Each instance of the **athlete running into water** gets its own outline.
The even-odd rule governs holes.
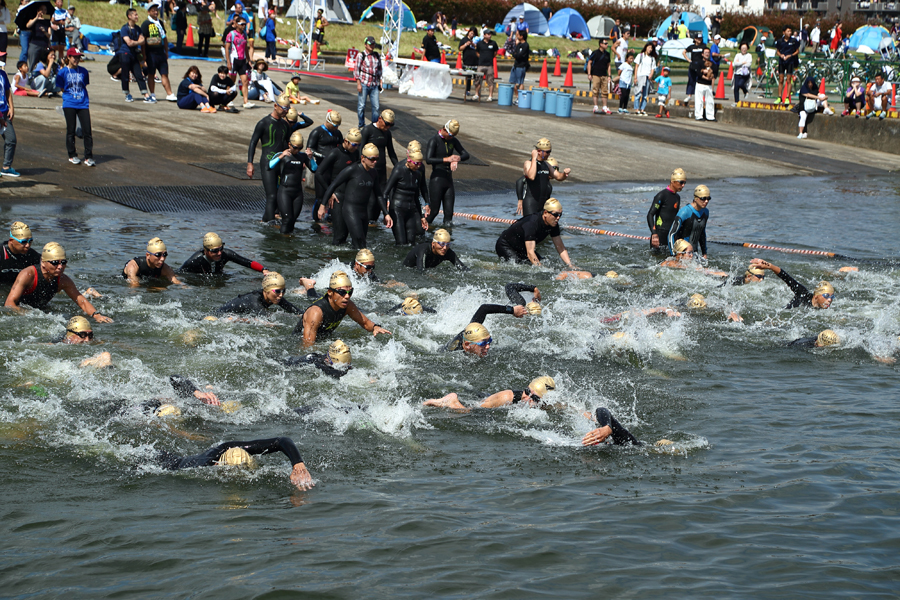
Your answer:
[[[303,191],[304,181],[304,170],[308,169],[312,172],[317,172],[317,164],[311,149],[307,148],[305,152],[302,151],[304,139],[301,131],[296,131],[290,135],[287,149],[272,158],[269,163],[270,168],[276,167],[280,162],[282,179],[277,194],[277,204],[281,219],[280,234],[293,234],[295,223],[302,210],[304,199]]]
[[[707,257],[707,248],[706,227],[709,216],[708,205],[711,198],[709,188],[704,185],[698,185],[695,189],[692,203],[679,209],[673,222],[668,232],[668,246],[670,254],[674,254],[674,242],[679,239],[685,239],[690,243],[693,249],[700,248],[704,261]]]
[[[416,237],[422,232],[428,230],[428,222],[423,215],[419,197],[423,199],[427,207],[429,200],[428,186],[425,180],[423,161],[424,156],[419,145],[411,142],[408,148],[407,160],[403,164],[394,167],[385,187],[384,192],[393,222],[392,230],[395,238],[395,244],[400,245],[415,243]]]
[[[554,167],[549,161],[549,156],[552,150],[551,142],[546,138],[540,138],[532,150],[530,159],[524,163],[525,190],[517,208],[516,214],[527,216],[539,212],[545,203],[551,196],[552,190],[551,179],[558,181],[564,181],[572,171],[568,168],[561,171]]]
[[[668,234],[680,208],[680,192],[684,189],[686,182],[686,176],[684,170],[677,167],[671,174],[669,185],[655,196],[647,215],[647,221],[651,236],[651,250],[658,251],[665,244],[661,243],[666,241]]]
[[[451,224],[454,212],[455,198],[455,190],[452,174],[457,168],[459,162],[468,160],[470,156],[456,137],[460,128],[458,120],[450,119],[428,142],[424,154],[426,163],[432,165],[432,170],[429,182],[429,192],[430,198],[429,211],[426,216],[428,223],[432,223],[443,205],[444,215],[443,221],[445,225]]]
[[[284,96],[280,96],[274,101],[273,112],[260,120],[256,125],[250,141],[246,171],[248,177],[252,179],[254,172],[254,158],[257,145],[261,143],[261,153],[259,167],[266,198],[265,210],[262,219],[263,223],[274,220],[277,207],[277,193],[281,172],[280,163],[276,163],[275,168],[270,168],[269,164],[273,157],[283,152],[287,147],[291,124],[284,118],[290,107],[290,101]]]
[[[42,257],[32,247],[34,240],[31,230],[25,223],[17,221],[12,224],[9,231],[9,240],[3,244],[0,250],[0,284],[6,284],[13,283],[23,269],[33,265],[39,265]]]
[[[559,221],[562,215],[562,205],[556,198],[550,198],[544,205],[542,211],[522,218],[508,228],[498,239],[495,246],[495,251],[501,259],[511,260],[519,263],[530,262],[538,267],[541,263],[542,258],[536,251],[536,245],[549,236],[564,263],[569,267],[573,266],[561,237],[559,226]]]
[[[361,162],[342,171],[332,182],[325,193],[325,198],[332,202],[333,224],[333,245],[344,244],[349,234],[354,248],[359,249],[366,248],[369,218],[368,213],[368,206],[372,193],[379,201],[381,209],[385,216],[385,225],[390,228],[394,225],[383,198],[382,185],[374,166],[379,157],[379,153],[375,145],[369,144],[363,148]],[[338,210],[341,214],[339,220],[334,216]],[[343,227],[338,226],[339,221],[343,221]]]
[[[391,131],[395,123],[395,116],[393,110],[387,109],[381,112],[377,121],[366,126],[361,129],[361,139],[360,144],[364,146],[371,143],[378,148],[379,157],[375,164],[375,168],[379,175],[381,183],[387,181],[386,161],[389,155],[395,168],[398,163],[398,158],[393,146]],[[369,206],[370,221],[376,220],[378,215],[378,204],[376,199],[372,199]]]
[[[314,220],[317,221],[324,217],[330,204],[324,195],[333,180],[345,169],[360,161],[359,148],[362,134],[358,128],[351,128],[340,145],[330,150],[323,159],[316,158],[318,165],[315,177],[316,200],[312,212]],[[343,227],[342,220],[338,226]],[[333,218],[341,214],[336,213]]]
[[[256,316],[266,315],[272,306],[278,306],[288,313],[301,314],[305,312],[291,303],[284,298],[285,288],[285,279],[278,273],[273,271],[267,273],[262,281],[262,288],[237,297],[231,300],[217,309],[215,314],[246,314]]]
[[[224,243],[218,234],[209,231],[202,239],[203,249],[196,252],[180,267],[178,273],[217,274],[222,274],[226,263],[232,262],[259,272],[266,273],[265,267],[260,263],[248,259],[225,247]]]

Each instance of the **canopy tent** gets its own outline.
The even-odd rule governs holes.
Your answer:
[[[307,0],[294,0],[288,10],[285,16],[291,18],[314,18],[319,8],[323,8],[326,19],[331,23],[353,24],[352,18],[346,4],[341,0],[315,0],[311,2]]]
[[[117,30],[96,27],[89,25],[82,25],[80,32],[86,39],[88,43],[97,46],[110,46],[112,39],[112,34]]]
[[[850,38],[848,47],[852,50],[865,46],[876,51],[893,47],[894,43],[888,30],[881,26],[864,26],[857,29]]]
[[[589,39],[591,36],[586,22],[578,12],[571,8],[564,8],[555,12],[548,23],[549,35],[561,37],[566,37],[572,39]]]
[[[524,15],[530,34],[541,35],[546,35],[549,31],[548,22],[539,9],[528,3],[523,3],[517,5],[506,14],[503,23],[504,28],[512,21],[517,20],[519,16]]]
[[[417,29],[415,16],[405,1],[402,5],[402,13],[401,26],[403,30],[414,31]],[[384,10],[386,0],[378,0],[369,6],[362,14],[359,21],[360,23],[372,16],[373,9],[379,9]]]
[[[695,32],[699,32],[702,34],[704,43],[709,43],[709,37],[708,29],[704,20],[701,16],[694,13],[686,12],[681,12],[678,21],[686,25],[692,37]],[[675,15],[671,15],[662,22],[657,29],[655,34],[657,39],[666,39],[668,30]]]
[[[609,38],[615,24],[615,22],[612,18],[603,16],[596,16],[587,21],[588,30],[592,38]]]
[[[665,56],[671,59],[685,61],[684,54],[685,49],[694,41],[688,38],[685,39],[671,40],[667,40],[660,49],[661,56]]]
[[[747,26],[737,37],[738,46],[744,43],[748,44],[750,51],[753,51],[764,33],[766,36],[766,47],[774,47],[775,41],[775,37],[769,28],[765,26]]]

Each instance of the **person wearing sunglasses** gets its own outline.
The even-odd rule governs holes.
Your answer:
[[[360,162],[360,143],[362,138],[360,129],[352,128],[347,133],[341,144],[333,149],[321,160],[317,159],[318,166],[314,180],[316,198],[312,212],[313,218],[316,222],[325,217],[327,211],[330,207],[324,195],[331,183],[344,169]]]
[[[329,110],[322,125],[316,128],[310,133],[308,141],[308,147],[313,151],[313,155],[317,161],[321,160],[335,148],[341,145],[344,138],[339,128],[342,122],[342,116],[337,110]]]
[[[414,296],[408,296],[401,303],[397,304],[390,308],[390,312],[394,313],[400,316],[412,316],[424,313],[436,314],[436,310],[430,307],[422,305],[420,301]]]
[[[685,269],[687,268],[700,269],[706,274],[721,277],[728,277],[727,272],[702,268],[696,260],[692,245],[684,239],[679,239],[674,242],[674,256],[668,258],[658,265],[662,267]]]
[[[10,227],[8,241],[2,244],[2,251],[0,251],[0,284],[10,284],[14,282],[22,270],[30,266],[39,265],[41,260],[40,255],[32,248],[33,240],[33,235],[28,225],[17,220]]]
[[[508,389],[492,394],[481,402],[480,408],[492,409],[521,404],[531,407],[540,408],[544,407],[543,399],[547,392],[555,390],[556,384],[552,377],[544,375],[536,378],[523,390],[516,390]],[[467,411],[471,410],[461,402],[456,393],[452,392],[441,398],[426,400],[423,405],[428,406]]]
[[[194,253],[179,269],[177,273],[212,274],[222,274],[226,263],[232,262],[259,272],[268,273],[262,264],[244,257],[229,249],[224,248],[224,243],[218,234],[209,231],[202,239],[203,248]]]
[[[546,138],[541,138],[535,145],[531,153],[531,158],[524,163],[523,171],[525,179],[525,188],[523,197],[516,214],[527,216],[539,212],[546,201],[551,197],[552,191],[551,179],[558,181],[564,181],[570,175],[571,169],[558,170],[548,162],[552,148],[551,142]]]
[[[291,357],[282,361],[285,366],[294,366],[306,364],[310,364],[317,368],[325,374],[338,380],[345,375],[352,369],[351,362],[351,353],[349,347],[341,340],[336,340],[330,346],[326,354],[313,352],[302,356]]]
[[[765,279],[765,270],[755,265],[750,264],[743,275],[734,278],[730,282],[732,286],[738,286],[761,282]],[[726,285],[729,282],[723,282],[722,286]]]
[[[840,344],[840,338],[837,333],[830,329],[826,329],[819,333],[818,336],[797,339],[787,344],[790,347],[821,348]]]
[[[820,309],[826,309],[830,307],[834,299],[835,291],[831,283],[827,281],[821,281],[811,293],[806,287],[798,282],[783,269],[771,263],[758,258],[751,259],[751,265],[762,269],[771,271],[789,286],[794,296],[785,308],[790,309],[802,306]]]
[[[376,146],[370,143],[363,147],[361,162],[343,170],[331,183],[325,193],[324,198],[332,203],[333,237],[333,245],[342,245],[349,235],[354,249],[360,250],[367,247],[366,241],[368,232],[369,216],[368,208],[371,196],[374,194],[385,217],[385,226],[392,228],[393,220],[388,211],[382,189],[384,182],[379,178],[375,165],[380,155]]]
[[[391,130],[395,124],[395,114],[391,109],[381,110],[378,120],[365,126],[361,130],[362,139],[360,143],[363,148],[370,143],[374,144],[379,150],[379,157],[376,163],[375,168],[382,182],[387,182],[386,160],[389,155],[395,168],[398,163],[398,158],[393,146],[393,141]],[[378,207],[377,200],[371,199],[369,207],[370,221],[376,221],[378,214]]]
[[[311,346],[317,341],[331,334],[338,326],[345,315],[349,317],[374,336],[391,333],[366,317],[351,300],[353,293],[352,283],[348,275],[342,271],[336,271],[331,275],[328,289],[325,295],[307,308],[294,330],[294,335],[302,335],[304,348]]]
[[[66,325],[66,333],[61,342],[67,344],[81,344],[88,343],[94,340],[94,333],[90,323],[84,316],[74,316],[69,319]]]
[[[674,255],[674,242],[679,239],[686,239],[694,249],[700,248],[704,263],[707,258],[707,248],[706,227],[709,216],[708,206],[711,196],[709,188],[704,185],[698,185],[694,191],[692,203],[679,209],[668,233],[667,241],[670,255]]]
[[[499,236],[495,246],[495,251],[501,259],[513,261],[520,263],[530,262],[538,267],[541,263],[542,258],[536,251],[536,245],[549,236],[564,263],[569,267],[573,266],[561,237],[559,222],[562,215],[562,204],[555,198],[550,198],[545,203],[542,211],[522,218],[517,221]]]
[[[428,223],[423,214],[419,198],[421,197],[427,206],[429,201],[428,188],[425,178],[423,162],[424,156],[419,145],[413,146],[411,141],[407,151],[407,160],[402,164],[394,167],[385,187],[384,193],[393,221],[392,231],[397,245],[414,244],[417,236],[428,229]]]
[[[352,266],[353,273],[360,279],[365,279],[372,283],[382,283],[375,271],[375,258],[371,250],[365,248],[358,251]],[[314,301],[318,300],[321,296],[315,289],[316,280],[309,278],[300,277],[299,281],[304,287],[308,299]],[[392,280],[386,283],[389,288],[400,283]]]
[[[312,154],[312,150],[308,148],[302,152],[304,138],[300,131],[296,131],[290,135],[288,147],[282,153],[275,156],[270,160],[270,169],[277,161],[282,164],[281,169],[282,177],[277,194],[278,210],[281,216],[280,233],[285,234],[293,233],[296,220],[301,214],[304,198],[303,192],[304,182],[303,174],[306,169],[314,173],[317,169],[317,163]]]
[[[444,351],[452,351],[461,350],[466,353],[482,357],[486,356],[492,343],[492,338],[488,330],[483,324],[487,316],[491,314],[510,314],[520,319],[530,312],[526,306],[520,305],[510,305],[482,304],[471,319],[470,323],[445,346]]]
[[[171,267],[165,263],[168,254],[166,244],[158,237],[153,237],[148,243],[146,248],[145,257],[136,257],[127,262],[122,272],[123,277],[128,281],[131,287],[139,287],[141,280],[154,279],[164,279],[173,284],[181,284]]]
[[[216,315],[231,314],[262,316],[266,315],[272,306],[279,306],[286,312],[293,314],[302,314],[304,310],[297,307],[284,298],[286,284],[283,276],[276,272],[270,271],[263,278],[261,288],[234,298],[214,311]]]
[[[412,268],[416,268],[420,271],[436,267],[443,262],[448,261],[455,265],[458,271],[469,271],[468,267],[462,263],[458,256],[450,247],[451,237],[448,231],[442,228],[436,230],[431,241],[422,242],[411,249],[403,261],[403,265]]]
[[[45,308],[60,290],[64,291],[82,310],[89,317],[98,322],[112,322],[112,319],[99,313],[95,307],[79,292],[71,278],[64,274],[67,263],[65,249],[57,242],[50,242],[43,247],[40,264],[28,267],[19,273],[3,305],[20,311],[22,304],[41,309]]]
[[[457,137],[460,127],[459,121],[451,118],[427,143],[424,154],[426,163],[433,166],[429,182],[429,193],[430,199],[429,210],[426,214],[428,223],[432,223],[443,205],[444,216],[443,221],[445,226],[451,224],[454,212],[455,198],[455,190],[452,174],[458,167],[459,162],[467,161],[470,157],[469,153],[463,148]]]
[[[254,174],[254,161],[257,145],[261,145],[261,153],[259,165],[260,175],[264,189],[266,200],[262,222],[268,222],[274,219],[277,206],[277,192],[280,176],[280,163],[276,163],[275,169],[269,169],[269,161],[287,148],[291,125],[285,118],[291,106],[287,96],[281,95],[276,98],[273,107],[272,113],[267,115],[257,122],[250,141],[246,171],[248,178],[252,179]]]
[[[659,252],[661,246],[660,241],[666,238],[676,217],[680,207],[680,193],[686,184],[686,175],[683,169],[677,168],[671,173],[669,186],[655,195],[647,215],[647,221],[651,236],[650,244],[652,251]]]

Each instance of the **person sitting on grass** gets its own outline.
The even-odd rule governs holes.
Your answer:
[[[314,100],[305,95],[301,95],[298,84],[301,80],[300,75],[296,73],[292,75],[290,83],[286,85],[285,93],[292,104],[319,104],[321,100]]]
[[[14,91],[14,95],[25,96],[38,96],[38,91],[31,88],[28,84],[28,80],[27,61],[19,61],[17,64],[17,71],[14,76],[12,84]]]
[[[202,77],[198,67],[193,65],[188,68],[183,80],[179,85],[177,92],[177,104],[180,109],[193,110],[199,107],[202,113],[215,113],[216,109],[210,106],[208,92],[202,87]]]

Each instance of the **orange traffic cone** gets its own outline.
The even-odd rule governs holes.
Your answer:
[[[823,77],[820,84],[818,93],[821,94],[825,94],[826,92],[826,84],[825,77]]]
[[[441,57],[440,64],[447,64],[446,61],[445,52],[442,51],[441,53]]]
[[[561,76],[561,66],[560,55],[557,55],[553,74],[556,78],[557,77]]]
[[[547,60],[548,59],[544,58],[540,77],[539,82],[539,87],[545,88],[549,87],[547,67]]]
[[[186,47],[190,47],[191,48],[195,47],[195,44],[193,34],[193,27],[189,25],[187,33]]]
[[[572,63],[573,62],[569,61],[565,78],[563,85],[563,87],[574,87],[573,78]]]
[[[897,88],[897,84],[895,83],[896,84],[892,84],[892,101],[891,103],[893,108],[897,108],[896,94]]]
[[[730,81],[733,79],[733,63],[729,61],[729,70],[726,78]]]
[[[715,99],[725,99],[724,74],[720,72],[719,77],[718,84],[715,96]]]
[[[790,101],[790,97],[788,92],[790,85],[790,80],[786,77],[785,83],[782,92],[782,105],[788,105]]]
[[[494,79],[498,79],[498,75],[497,60],[495,56],[493,59],[493,73]]]
[[[461,70],[462,68],[462,54],[460,51],[457,55],[457,58],[455,68],[457,70]]]
[[[318,61],[318,41],[313,41],[312,49],[310,56],[310,65],[317,65]]]

